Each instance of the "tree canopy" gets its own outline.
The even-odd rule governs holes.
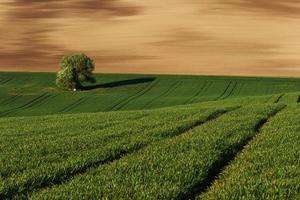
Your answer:
[[[60,64],[60,70],[57,75],[56,82],[57,86],[62,89],[69,90],[76,90],[82,88],[82,83],[85,82],[95,82],[95,80],[93,76],[93,72],[95,68],[95,65],[93,60],[84,54],[83,53],[79,53],[77,54],[73,54],[65,56],[64,57]]]

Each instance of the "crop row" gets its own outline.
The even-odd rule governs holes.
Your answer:
[[[272,200],[293,199],[299,199],[300,195],[300,147],[300,123],[298,119],[300,118],[300,108],[291,107],[278,115],[269,123],[264,127],[262,131],[232,163],[221,175],[220,177],[206,193],[198,197],[200,199],[239,199],[243,196],[243,199],[268,199]]]
[[[35,117],[31,118],[13,118],[0,120],[0,124],[9,124],[1,131],[0,148],[1,152],[0,159],[0,197],[5,198],[9,198],[13,196],[17,193],[25,193],[33,189],[64,181],[74,175],[83,172],[91,167],[120,158],[123,155],[137,150],[153,142],[157,141],[180,134],[195,126],[199,125],[218,116],[224,112],[234,108],[203,108],[195,109],[192,107],[184,109],[164,109],[153,111],[116,113],[108,114],[103,113],[87,115],[85,114],[73,117],[73,115],[59,116],[51,116],[39,118]],[[118,114],[122,115],[126,119],[118,118]]]
[[[38,191],[32,194],[31,199],[169,199],[186,198],[195,194],[193,193],[199,192],[205,188],[212,176],[222,167],[224,163],[239,151],[245,143],[257,134],[260,125],[267,120],[269,116],[276,113],[282,109],[283,105],[268,104],[257,106],[248,106],[225,114],[214,120],[193,129],[181,135],[154,143],[140,151],[131,154],[113,162],[102,165],[95,169],[76,177],[70,181],[64,184],[55,186]]]

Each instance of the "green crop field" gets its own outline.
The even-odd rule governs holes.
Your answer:
[[[86,85],[82,91],[64,92],[55,87],[55,73],[0,73],[0,199],[162,199],[279,199],[300,199],[300,115],[299,99],[300,91],[300,79],[292,78],[226,77],[196,76],[139,75],[130,75],[96,74],[97,83],[93,85]]]
[[[210,101],[214,101],[244,97],[270,95],[277,95],[280,101],[287,93],[300,91],[300,79],[260,78],[222,77],[196,76],[170,76],[138,75],[96,75],[97,80],[97,84],[86,86],[85,91],[75,92],[63,92],[58,90],[55,85],[55,74],[47,73],[0,73],[0,117],[17,116],[26,116],[53,114],[90,112],[149,109],[169,106],[189,104]]]

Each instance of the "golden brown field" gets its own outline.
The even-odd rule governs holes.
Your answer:
[[[98,72],[139,73],[169,73],[192,74],[261,75],[300,76],[300,2],[293,0],[167,0],[50,0],[46,1],[30,0],[2,0],[0,4],[0,71],[53,71],[57,70],[60,57],[68,52],[83,51],[95,59]]]

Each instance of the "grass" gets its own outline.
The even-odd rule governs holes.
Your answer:
[[[65,198],[80,199],[84,198],[93,199],[125,199],[129,198],[136,199],[176,199],[193,193],[194,188],[201,189],[208,179],[210,175],[225,158],[233,154],[247,141],[257,133],[256,127],[262,120],[267,118],[271,113],[276,112],[282,108],[282,105],[266,105],[262,106],[250,106],[230,112],[217,119],[195,128],[177,137],[172,138],[153,144],[141,151],[137,152],[111,164],[105,165],[80,176],[68,183],[47,189],[33,195],[33,199],[67,199]]]
[[[220,176],[219,178],[208,191],[198,198],[201,199],[235,199],[242,197],[245,199],[268,199],[272,200],[291,199],[299,199],[300,195],[300,187],[299,183],[300,177],[300,144],[299,146],[300,137],[299,133],[300,127],[299,119],[300,115],[300,109],[296,107],[292,106],[279,114],[269,123],[264,127],[262,131],[243,151]]]
[[[96,74],[97,84],[86,86],[85,91],[75,92],[66,92],[58,90],[55,85],[55,74],[51,73],[6,73],[2,72],[0,75],[0,117],[19,116],[27,116],[53,114],[92,112],[108,111],[148,109],[202,102],[224,100],[245,97],[269,95],[279,94],[284,95],[291,92],[297,92],[300,88],[300,79],[266,78],[228,77],[194,76],[176,76],[142,75],[128,75]]]
[[[0,199],[196,199],[273,199],[297,199],[300,195],[298,184],[300,180],[299,146],[299,97],[300,79],[191,76],[183,76],[97,75],[98,85],[85,86],[85,90],[77,92],[66,92],[58,90],[54,85],[55,75],[50,73],[0,73]]]
[[[196,109],[192,108],[178,109],[166,109],[155,111],[149,111],[137,113],[107,113],[93,114],[69,115],[61,117],[55,116],[44,117],[10,118],[0,120],[0,124],[3,125],[1,145],[1,149],[2,153],[0,157],[2,161],[0,167],[0,173],[3,185],[0,189],[0,198],[11,197],[15,193],[23,193],[36,188],[62,181],[75,174],[80,173],[95,165],[112,161],[132,152],[140,149],[154,142],[180,134],[191,128],[202,124],[233,108],[224,108],[206,108]],[[12,124],[18,124],[18,126],[11,127]],[[38,127],[32,126],[34,122]],[[22,159],[19,158],[21,153]],[[85,130],[83,134],[81,130]]]

